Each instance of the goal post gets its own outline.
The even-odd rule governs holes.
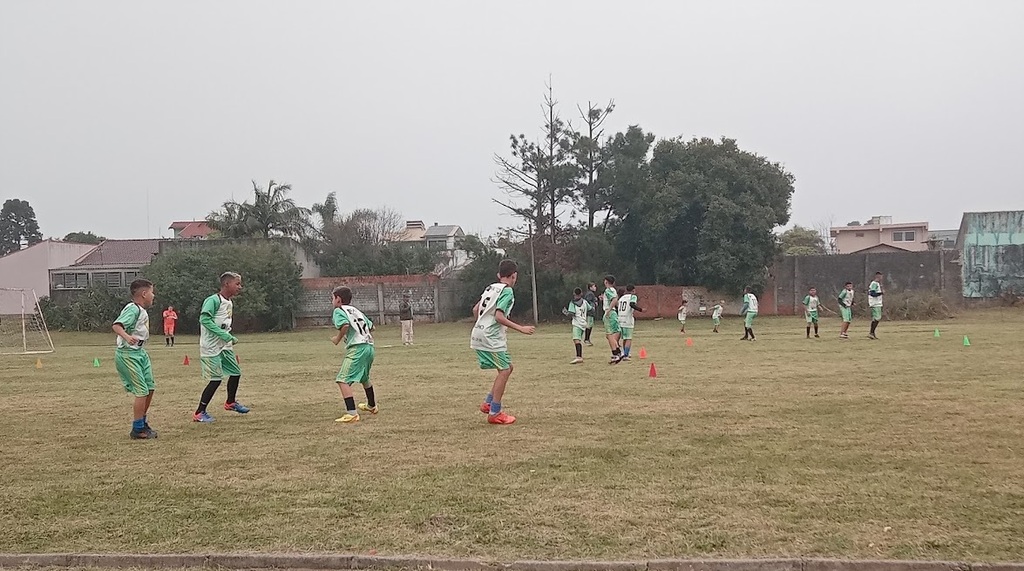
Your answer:
[[[8,355],[53,353],[54,346],[34,290],[18,288],[0,288],[0,355]]]

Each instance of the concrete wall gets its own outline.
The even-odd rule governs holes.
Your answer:
[[[332,292],[335,287],[342,285],[350,287],[353,292],[353,305],[358,308],[376,324],[381,325],[399,323],[399,305],[404,294],[410,294],[415,320],[420,321],[437,321],[439,316],[437,305],[440,281],[435,275],[402,275],[398,276],[372,276],[307,278],[302,280],[303,293],[296,316],[296,327],[330,326],[333,309]]]
[[[802,300],[811,286],[817,288],[820,297],[824,300],[836,297],[847,281],[852,281],[856,292],[862,298],[876,271],[883,272],[886,291],[929,291],[941,293],[948,303],[957,304],[960,297],[960,275],[959,254],[954,251],[923,251],[913,252],[786,257],[773,266],[771,273],[773,277],[769,286],[774,293],[775,313],[779,315],[794,315],[802,312]],[[769,303],[761,302],[761,314],[771,314],[773,309]]]
[[[49,296],[49,269],[69,266],[78,259],[93,250],[97,246],[48,240],[0,258],[0,288],[20,288],[33,289],[38,297]],[[0,297],[0,314],[21,314],[21,297],[3,293]],[[14,297],[18,297],[15,303]]]
[[[1024,293],[1024,211],[1006,212],[965,213],[958,239],[962,254],[962,297],[975,299],[996,297],[1006,292]]]

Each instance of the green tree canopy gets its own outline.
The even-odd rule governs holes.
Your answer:
[[[252,181],[254,194],[252,202],[244,201],[240,203],[231,200],[224,203],[221,210],[211,213],[206,220],[212,229],[225,238],[267,237],[281,236],[302,239],[310,233],[310,210],[299,206],[288,196],[292,187],[287,184],[279,184],[271,180],[265,189],[258,186],[256,182]]]
[[[825,242],[820,233],[813,229],[797,225],[792,228],[782,233],[780,237],[781,247],[784,255],[789,256],[818,255],[822,255],[827,253]]]
[[[98,244],[106,240],[106,238],[102,236],[98,236],[90,231],[88,232],[71,232],[64,236],[63,241],[68,242],[86,244]]]
[[[163,253],[141,271],[144,276],[154,282],[158,308],[173,304],[179,315],[179,327],[186,332],[198,331],[198,319],[203,300],[219,289],[218,278],[224,271],[235,271],[243,276],[243,292],[235,299],[234,316],[240,330],[282,330],[291,328],[293,315],[298,306],[301,294],[300,269],[291,253],[281,246],[274,244],[255,245],[228,245],[191,248]]]
[[[20,250],[23,244],[30,246],[42,241],[43,237],[38,224],[34,210],[28,202],[20,199],[8,199],[4,203],[0,212],[0,256]]]

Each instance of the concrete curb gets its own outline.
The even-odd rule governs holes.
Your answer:
[[[240,554],[0,554],[0,568],[29,567],[88,567],[110,569],[136,568],[163,569],[198,568],[340,570],[381,569],[387,570],[424,569],[442,571],[1024,571],[1024,563],[977,563],[932,561],[805,559],[690,559],[610,562],[592,561],[537,561],[489,562],[480,560],[419,557],[398,557],[331,554]]]

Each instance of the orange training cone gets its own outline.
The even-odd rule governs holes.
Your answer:
[[[652,363],[649,370],[649,377],[652,378],[656,378],[657,376],[657,371],[654,363]]]
[[[190,361],[188,356],[186,355],[184,358],[183,363],[181,363],[185,366],[189,366],[190,365]]]
[[[641,347],[639,354],[639,358],[642,359],[646,359],[647,357],[647,353],[645,348]]]
[[[692,338],[687,338],[686,341],[686,346],[691,347],[694,345]]]

